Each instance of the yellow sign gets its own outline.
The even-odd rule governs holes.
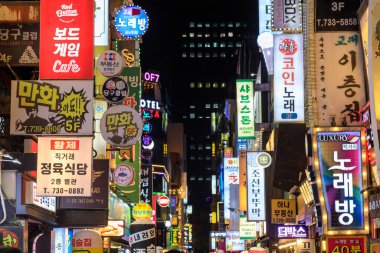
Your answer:
[[[296,200],[294,199],[273,199],[271,200],[272,208],[272,224],[296,223]]]
[[[138,203],[133,207],[132,212],[132,216],[137,220],[148,220],[151,218],[152,214],[152,209],[150,205],[144,202],[140,203]]]

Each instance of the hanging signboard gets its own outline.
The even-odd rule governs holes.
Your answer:
[[[271,224],[275,224],[296,223],[296,200],[294,199],[272,199],[272,215]]]
[[[140,201],[144,202],[150,205],[152,205],[153,185],[153,181],[152,166],[150,165],[143,165],[145,164],[141,165],[140,174]]]
[[[254,126],[255,122],[254,120],[253,95],[254,94],[253,87],[253,83],[252,79],[237,79],[236,82],[236,91],[237,93],[236,98],[237,102],[238,134],[238,139],[253,139],[255,130]]]
[[[37,171],[37,196],[92,196],[92,137],[40,137],[38,138]]]
[[[316,0],[315,17],[315,32],[326,31],[356,31],[359,29],[358,26],[357,12],[359,8],[361,1],[359,0],[341,0],[337,1],[325,0]]]
[[[303,60],[303,45],[302,34],[275,34],[274,37],[274,122],[304,122],[304,83]]]
[[[100,127],[102,135],[106,142],[112,146],[122,147],[126,147],[130,146],[135,143],[139,140],[142,134],[142,130],[143,124],[141,117],[137,111],[128,106],[122,105],[116,105],[118,106],[113,106],[107,109],[108,110],[104,113],[100,122]]]
[[[298,0],[289,1],[287,0],[272,0],[272,31],[284,30],[291,31],[297,30],[301,30],[302,26],[301,19],[302,18],[301,5],[302,1]]]
[[[314,151],[317,155],[315,159],[315,166],[319,191],[323,193],[323,197],[321,201],[322,214],[324,218],[324,234],[333,231],[339,234],[354,233],[368,234],[368,212],[364,212],[367,206],[366,194],[362,194],[361,191],[366,185],[366,180],[367,171],[365,161],[361,158],[366,156],[362,147],[365,141],[359,128],[332,128],[314,130]]]
[[[352,252],[354,248],[356,252],[367,252],[367,241],[366,236],[338,236],[330,237],[330,236],[326,238],[327,242],[327,249],[326,253],[345,252]]]
[[[124,66],[123,59],[119,53],[115,51],[111,50],[106,50],[99,55],[97,60],[96,63],[97,70],[103,75],[109,77],[115,76],[117,75],[123,70]]]
[[[94,38],[94,0],[83,0],[79,1],[67,0],[41,0],[40,5],[40,32],[41,36],[40,45],[41,49],[39,71],[40,79],[89,79],[93,80]]]
[[[38,66],[39,62],[39,52],[40,34],[39,23],[2,23],[1,27],[0,46],[0,66],[6,63],[12,66]]]
[[[357,32],[342,32],[338,33],[316,33],[316,69],[317,85],[316,89],[317,95],[316,101],[317,107],[316,114],[316,122],[318,126],[334,126],[334,122],[336,126],[357,126],[361,125],[360,114],[360,110],[366,105],[365,75],[363,71],[364,64],[360,39],[360,34]]]
[[[149,23],[149,19],[146,12],[138,6],[122,6],[119,10],[115,17],[115,27],[119,34],[126,38],[137,38],[143,35],[147,31]]]
[[[265,173],[265,169],[271,165],[272,161],[272,157],[270,153],[264,152],[256,152],[246,151],[246,166],[247,198],[247,217],[248,221],[262,221],[266,220],[266,195]]]
[[[38,135],[42,134],[59,135],[93,135],[93,108],[92,104],[93,94],[93,82],[80,80],[66,81],[48,81],[12,81],[11,98],[11,108],[10,133],[14,135]]]
[[[75,233],[72,239],[72,252],[89,253],[102,253],[103,251],[103,243],[102,238],[99,233],[92,230],[84,230],[79,232]]]
[[[24,228],[21,226],[4,226],[0,227],[0,248],[14,248],[18,249],[22,252],[23,252],[24,232]]]
[[[309,237],[308,228],[307,226],[303,225],[284,225],[280,226],[276,226],[276,237],[280,239],[292,239],[307,238]]]
[[[238,185],[239,183],[239,162],[238,158],[224,158],[224,218],[229,220],[230,216],[230,212],[229,208],[231,207],[230,202],[230,184],[234,184]]]

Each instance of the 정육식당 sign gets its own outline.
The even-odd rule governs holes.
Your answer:
[[[11,98],[11,114],[10,133],[14,135],[38,135],[42,134],[73,135],[92,135],[93,125],[92,107],[93,91],[93,82],[84,80],[59,81],[47,80],[45,81],[12,81]]]
[[[38,140],[37,170],[37,196],[92,196],[92,137],[39,137]]]
[[[100,126],[101,133],[106,142],[112,146],[127,147],[132,145],[139,140],[142,134],[142,130],[143,124],[142,119],[138,112],[130,107],[125,105],[117,105],[109,108],[103,115],[101,119]]]
[[[119,10],[115,17],[115,25],[116,29],[123,37],[130,38],[136,38],[142,36],[146,31],[148,27],[149,23],[149,19],[146,12],[138,6],[122,6]]]
[[[83,0],[79,1],[69,0],[41,0],[40,7],[40,32],[41,36],[40,45],[41,50],[40,55],[40,63],[39,67],[41,79],[93,79],[94,39],[94,0]]]

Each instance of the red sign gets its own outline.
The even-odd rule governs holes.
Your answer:
[[[94,0],[41,0],[40,3],[40,52],[40,79],[93,79],[94,39]]]
[[[364,236],[339,236],[335,237],[328,237],[327,240],[327,253],[343,253],[350,252],[348,253],[361,252],[367,252],[366,245],[366,237]]]
[[[51,140],[51,150],[79,150],[79,145],[80,141],[78,140]]]
[[[162,207],[167,207],[169,204],[170,203],[170,199],[166,196],[160,196],[158,200],[159,205]]]

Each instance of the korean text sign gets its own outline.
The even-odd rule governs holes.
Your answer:
[[[294,199],[272,199],[272,224],[297,223],[296,222],[296,200]]]
[[[41,50],[40,55],[40,79],[93,79],[94,39],[94,0],[41,0],[40,7],[40,32],[41,36],[40,45]]]
[[[327,230],[361,230],[365,228],[364,215],[364,206],[363,196],[360,192],[363,187],[362,176],[362,156],[361,131],[348,130],[346,131],[336,131],[316,132],[316,139],[318,151],[319,171],[321,182],[320,189],[324,196],[324,206],[322,202],[322,210],[327,216]]]
[[[230,212],[229,208],[231,208],[230,193],[230,184],[234,184],[238,185],[239,183],[239,159],[237,158],[224,158],[224,214],[224,218],[229,219],[230,217]]]
[[[302,34],[275,34],[274,37],[274,121],[279,122],[304,122],[304,83],[303,60],[303,47]]]
[[[93,88],[92,81],[86,80],[73,80],[69,81],[59,80],[45,81],[12,81],[11,98],[11,114],[10,133],[14,135],[29,135],[52,134],[63,135],[92,135],[93,127],[93,117],[92,113],[93,109],[92,103],[93,95]]]
[[[40,196],[92,196],[92,137],[39,137],[38,139],[37,174],[37,195]]]
[[[318,126],[331,126],[331,116],[335,114],[337,126],[342,124],[344,118],[348,126],[357,126],[361,125],[360,118],[360,111],[366,102],[365,79],[363,70],[364,66],[363,55],[360,40],[360,34],[357,32],[336,32],[332,33],[316,33],[316,67],[317,87],[316,91],[317,113]]]
[[[364,236],[354,236],[350,237],[346,236],[341,236],[337,237],[327,237],[327,253],[333,253],[338,252],[336,253],[350,252],[354,253],[355,252],[367,252],[366,241],[366,237]]]
[[[250,79],[238,79],[236,82],[237,101],[238,127],[238,138],[242,139],[245,138],[253,138],[255,129],[254,128],[254,120],[253,89],[253,81]]]

